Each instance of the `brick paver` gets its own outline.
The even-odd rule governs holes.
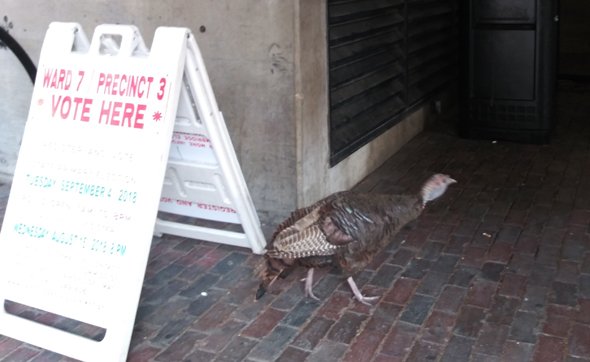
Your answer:
[[[351,300],[351,293],[337,271],[327,270],[316,273],[315,290],[321,301],[305,298],[300,280],[305,274],[301,269],[276,282],[259,302],[253,299],[258,284],[254,271],[261,258],[244,249],[169,236],[154,238],[129,354],[129,361],[443,361],[590,361],[590,120],[590,85],[561,81],[556,129],[550,145],[533,145],[462,139],[446,124],[434,125],[411,141],[356,188],[371,192],[401,191],[415,192],[423,180],[436,171],[448,173],[459,181],[417,220],[406,227],[356,280],[365,294],[382,296],[373,306],[368,307]],[[0,361],[68,361],[72,360],[0,335]],[[0,186],[0,218],[4,214],[7,186]],[[60,319],[42,314],[30,317],[60,324]]]

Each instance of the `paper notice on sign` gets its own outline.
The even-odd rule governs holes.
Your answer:
[[[178,132],[174,132],[171,144],[170,153],[170,159],[191,162],[197,162],[203,164],[217,165],[218,162],[216,158],[209,138],[202,134],[193,134]]]

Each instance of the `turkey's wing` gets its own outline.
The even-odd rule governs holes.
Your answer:
[[[330,203],[325,205],[320,208],[320,224],[328,242],[334,245],[345,245],[351,243],[364,243],[377,237],[384,224],[382,217],[371,211],[371,206],[364,195],[351,195],[345,197],[336,199]]]
[[[271,241],[275,239],[281,232],[290,227],[291,227],[300,220],[308,215],[314,210],[326,204],[331,202],[340,195],[345,193],[347,191],[336,193],[322,199],[311,205],[306,207],[300,208],[292,212],[288,218],[278,225],[271,238]]]

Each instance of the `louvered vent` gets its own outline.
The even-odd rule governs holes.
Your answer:
[[[456,75],[458,32],[456,0],[328,0],[329,91],[330,95],[330,133],[331,165],[335,164],[398,122],[405,111],[422,101],[429,95],[443,86]]]

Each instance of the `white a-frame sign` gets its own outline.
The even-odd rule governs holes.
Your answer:
[[[235,231],[161,219],[157,220],[155,231],[158,235],[164,233],[251,248],[254,253],[262,253],[266,243],[260,227],[260,223],[248,191],[221,113],[218,108],[203,61],[195,40],[191,37],[188,42],[186,62],[181,93],[160,206],[161,211],[193,218],[241,225],[242,231]]]
[[[44,40],[30,109],[0,237],[0,333],[83,361],[122,361],[126,359],[159,207],[168,212],[242,224],[243,233],[186,225],[178,222],[158,221],[157,234],[168,233],[250,247],[259,254],[265,246],[262,233],[222,118],[218,110],[196,42],[187,28],[157,28],[151,49],[147,49],[138,30],[134,26],[104,25],[97,27],[90,43],[79,25],[74,23],[51,23]],[[18,313],[27,307],[37,316],[48,315],[74,323],[74,331]],[[219,218],[218,213],[233,215],[234,219]],[[202,214],[202,210],[213,212],[213,218]],[[180,208],[166,206],[168,199]],[[96,331],[90,335],[79,331]]]

